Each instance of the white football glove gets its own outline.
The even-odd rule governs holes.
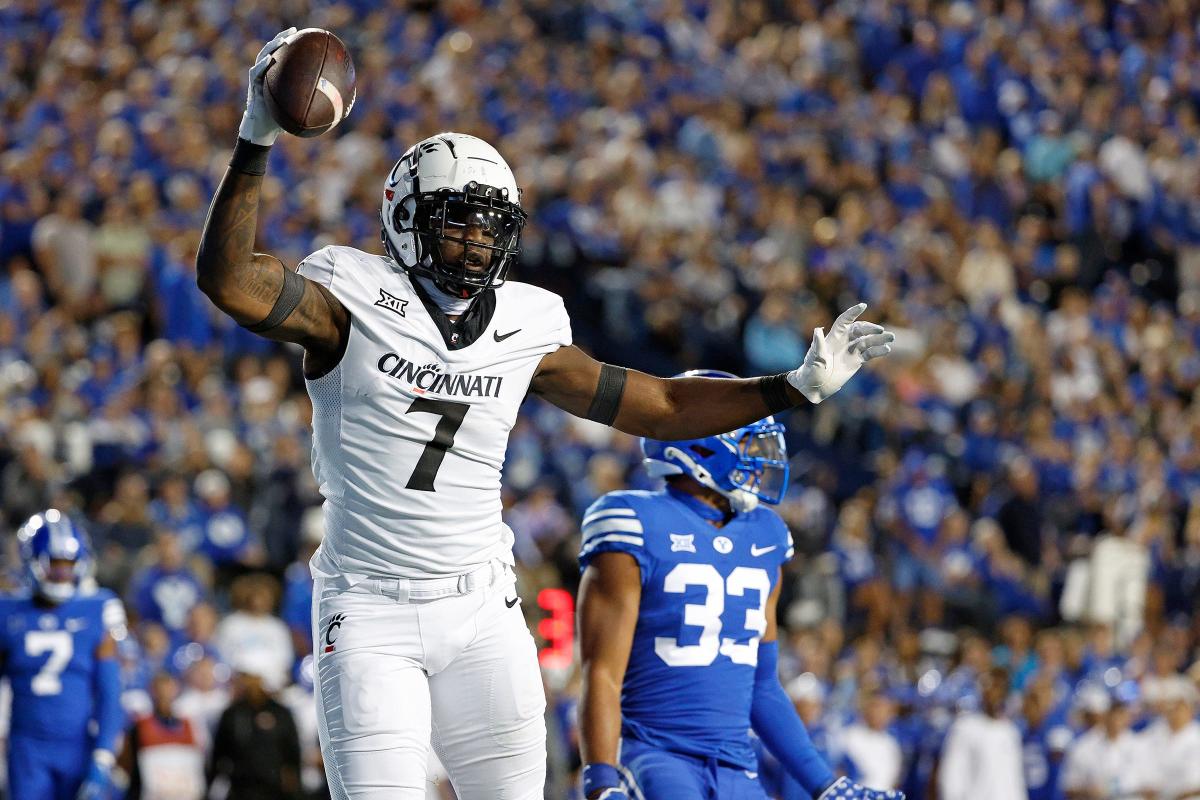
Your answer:
[[[263,92],[264,74],[274,60],[272,54],[285,44],[287,38],[297,31],[296,27],[291,27],[278,34],[260,50],[255,63],[249,70],[249,83],[245,110],[239,129],[238,137],[258,145],[271,146],[282,131],[269,112],[266,105]]]
[[[821,327],[815,329],[812,343],[801,366],[787,374],[788,381],[812,403],[817,404],[837,392],[858,370],[865,362],[889,353],[895,336],[877,324],[856,321],[867,307],[866,303],[860,303],[844,311],[833,324],[827,336]]]

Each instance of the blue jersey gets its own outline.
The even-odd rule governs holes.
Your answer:
[[[638,619],[622,690],[622,735],[665,750],[719,760],[753,772],[757,762],[748,734],[759,639],[766,628],[765,608],[782,564],[792,555],[791,537],[781,517],[764,507],[734,517],[719,529],[706,518],[706,508],[689,495],[669,489],[660,492],[622,491],[603,496],[588,509],[582,525],[581,569],[598,553],[614,551],[630,554],[640,566],[642,589]]]
[[[161,624],[175,640],[186,627],[190,612],[196,605],[205,600],[205,589],[194,574],[187,568],[168,571],[155,564],[134,577],[132,596],[140,620]]]
[[[1021,720],[1025,780],[1030,800],[1058,800],[1064,796],[1058,781],[1064,754],[1076,736],[1064,716],[1052,715],[1035,727],[1030,727],[1026,721]]]
[[[79,593],[59,605],[38,605],[28,596],[0,597],[0,672],[9,679],[12,694],[11,736],[67,742],[85,741],[89,737],[88,726],[94,715],[96,662],[95,653],[107,632],[124,625],[124,609],[110,590],[98,589],[88,593]]]

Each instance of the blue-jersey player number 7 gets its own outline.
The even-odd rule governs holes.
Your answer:
[[[738,566],[724,579],[713,565],[698,563],[680,563],[665,576],[663,592],[683,594],[690,585],[706,589],[704,603],[689,603],[684,605],[684,625],[702,628],[698,643],[691,645],[680,645],[676,637],[655,637],[655,652],[668,666],[708,666],[721,653],[735,663],[752,666],[757,664],[758,641],[766,630],[765,608],[771,591],[770,575],[764,569]],[[744,596],[748,590],[757,591],[758,604],[747,608],[744,627],[753,634],[744,642],[720,637],[726,596]]]
[[[30,686],[33,694],[41,696],[57,695],[62,691],[61,674],[71,660],[74,648],[72,636],[68,631],[28,631],[25,637],[25,652],[32,658],[49,652],[49,656],[36,675],[32,678]]]

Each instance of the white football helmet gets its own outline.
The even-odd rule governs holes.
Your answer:
[[[469,298],[503,283],[507,271],[517,258],[521,231],[528,215],[520,208],[520,193],[512,171],[494,147],[477,137],[448,131],[432,136],[411,147],[393,168],[386,181],[381,213],[382,240],[391,258],[411,273],[430,278],[439,289],[455,297]]]

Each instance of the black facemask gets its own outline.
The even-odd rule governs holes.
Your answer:
[[[430,278],[439,289],[454,297],[469,298],[501,283],[518,254],[520,235],[528,215],[516,204],[508,200],[506,191],[471,182],[462,193],[446,189],[418,195],[412,228],[417,242],[417,263],[410,271]],[[403,206],[397,206],[392,226],[402,230],[406,212]],[[390,252],[392,247],[386,236],[384,241]],[[395,253],[390,254],[398,263],[402,263]]]

